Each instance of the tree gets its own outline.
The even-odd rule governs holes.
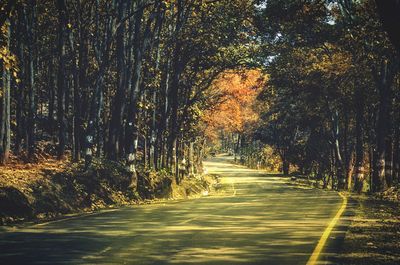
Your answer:
[[[11,36],[10,31],[10,22],[6,20],[4,25],[1,28],[1,37],[4,38],[1,48],[1,67],[2,65],[1,93],[0,93],[2,100],[0,106],[1,106],[0,133],[0,164],[4,164],[8,162],[10,153],[10,144],[11,140],[10,133],[10,103],[11,99],[10,86],[11,79],[10,73],[15,62],[15,58],[10,52],[10,40]]]
[[[278,1],[269,1],[260,6],[257,22],[266,49],[262,57],[267,63],[266,68],[271,77],[265,92],[273,106],[265,111],[267,120],[271,122],[270,117],[280,117],[291,116],[290,120],[281,119],[277,125],[282,126],[291,126],[296,125],[304,140],[294,144],[290,149],[295,165],[323,180],[336,180],[331,184],[341,189],[354,189],[360,192],[363,188],[365,168],[369,168],[368,176],[373,180],[372,190],[381,191],[392,184],[392,168],[394,153],[394,138],[393,117],[394,79],[397,73],[395,56],[386,36],[382,31],[373,1],[332,1],[328,2],[312,1],[305,2],[294,0],[283,4]],[[321,146],[328,146],[327,150],[314,147],[313,141],[322,142]],[[367,149],[371,150],[371,158],[365,154]],[[290,145],[291,141],[286,141],[287,150]],[[271,123],[272,129],[278,127]],[[266,121],[265,131],[269,126]],[[303,26],[310,23],[310,27]]]
[[[13,62],[1,79],[2,84],[7,84],[10,75],[10,89],[3,87],[1,111],[2,139],[8,139],[6,131],[10,131],[10,141],[17,162],[40,162],[43,153],[57,156],[60,160],[71,159],[78,163],[85,157],[86,170],[91,170],[93,160],[107,158],[125,164],[132,175],[132,187],[138,182],[137,171],[155,169],[168,171],[175,176],[176,183],[183,177],[177,166],[183,160],[189,161],[192,174],[200,166],[204,148],[204,135],[198,125],[210,103],[219,101],[210,97],[213,82],[218,75],[229,69],[236,69],[248,63],[255,36],[250,22],[253,11],[253,1],[211,1],[185,0],[163,1],[82,0],[28,1],[2,1],[0,15],[0,23],[5,17],[11,21],[11,35],[7,45],[4,30],[2,37],[2,58]]]

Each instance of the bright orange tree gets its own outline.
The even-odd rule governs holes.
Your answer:
[[[211,141],[217,140],[219,132],[242,134],[247,132],[258,119],[257,111],[255,111],[256,105],[256,98],[260,90],[266,82],[267,78],[260,70],[254,69],[253,70],[227,71],[220,75],[212,84],[212,89],[221,95],[221,100],[212,108],[206,111],[203,116],[203,119],[206,125],[206,129],[205,133],[207,138]]]

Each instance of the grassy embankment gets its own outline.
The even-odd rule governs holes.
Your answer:
[[[142,169],[138,169],[138,188],[130,187],[130,176],[121,164],[103,160],[97,160],[93,162],[93,167],[87,171],[83,171],[83,165],[64,161],[59,161],[52,159],[47,159],[35,164],[29,164],[15,163],[5,167],[0,167],[0,225],[9,224],[33,220],[37,221],[57,218],[69,214],[89,212],[101,209],[149,202],[159,199],[166,199],[183,198],[198,195],[210,188],[213,178],[208,176],[186,178],[179,186],[174,183],[172,176],[165,171],[161,172],[146,171]]]

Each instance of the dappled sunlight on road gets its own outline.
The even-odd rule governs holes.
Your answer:
[[[229,156],[219,156],[214,158],[206,160],[204,163],[204,166],[207,171],[208,172],[216,174],[229,174],[236,174],[240,173],[240,174],[244,173],[253,174],[265,174],[265,172],[255,170],[239,165],[233,163],[233,157]]]
[[[274,175],[233,165],[223,157],[206,162],[206,167],[210,173],[223,175],[221,191],[216,194],[198,199],[177,202],[167,201],[151,205],[134,206],[85,217],[38,226],[34,226],[8,233],[0,234],[0,248],[4,251],[0,255],[0,260],[37,261],[37,263],[96,264],[258,264],[305,264],[327,224],[340,206],[340,197],[335,193],[312,189],[306,190],[287,185],[285,180]]]

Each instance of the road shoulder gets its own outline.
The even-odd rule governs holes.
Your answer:
[[[396,265],[400,264],[400,217],[399,204],[397,203],[379,200],[366,196],[352,196],[357,203],[357,207],[354,208],[354,217],[345,236],[339,252],[333,260],[333,264],[343,265],[347,264],[362,265]]]

